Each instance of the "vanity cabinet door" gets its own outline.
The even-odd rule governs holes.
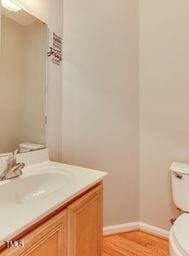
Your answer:
[[[68,207],[68,256],[102,256],[102,185],[98,186],[73,203]]]
[[[22,239],[20,240],[23,240],[25,245],[24,248],[20,249],[9,249],[5,250],[2,254],[0,254],[2,256],[58,256],[67,256],[67,240],[66,242],[67,234],[67,215],[66,211],[64,211],[49,220],[27,235]]]

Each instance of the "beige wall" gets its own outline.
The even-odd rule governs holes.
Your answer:
[[[64,12],[65,52],[64,66],[63,131],[63,158],[65,162],[103,169],[109,171],[109,175],[105,182],[105,225],[134,221],[138,219],[138,203],[140,207],[140,220],[147,223],[166,229],[170,228],[169,219],[177,215],[171,196],[170,177],[169,167],[172,161],[188,161],[189,122],[187,122],[189,108],[188,99],[189,92],[187,82],[189,78],[188,68],[189,64],[189,41],[188,30],[189,18],[188,13],[189,1],[161,1],[140,0],[140,98],[139,102],[140,116],[140,131],[138,127],[137,114],[138,100],[137,79],[138,75],[137,60],[137,21],[138,17],[137,8],[137,1],[112,1],[89,4],[86,0],[79,3],[73,0],[65,2]],[[138,133],[140,134],[140,174],[138,170],[138,159],[137,143]],[[140,186],[138,180],[140,176]]]
[[[172,203],[170,188],[170,176],[169,167],[172,161],[181,161],[188,162],[189,156],[189,120],[188,116],[189,110],[189,88],[188,84],[189,78],[189,0],[161,0],[157,1],[145,0],[141,0],[140,3],[140,216],[141,220],[150,224],[165,228],[169,228],[169,219],[175,215],[175,209]]]
[[[0,130],[0,154],[3,153],[10,152],[17,148],[20,142],[20,138],[22,127],[23,102],[24,96],[23,62],[24,59],[23,54],[23,40],[24,42],[23,26],[19,25],[5,16],[2,16],[2,35],[1,48],[2,50],[0,58],[0,117],[1,121]]]
[[[22,135],[23,141],[26,141],[38,143],[45,145],[46,141],[45,136],[45,125],[46,103],[46,73],[47,75],[46,66],[46,61],[47,35],[47,28],[45,24],[38,20],[29,25],[24,27],[24,48],[23,46],[24,54],[24,68],[23,72],[24,78],[24,93],[23,108],[24,120],[22,130],[23,134]]]
[[[138,220],[138,208],[139,204],[138,197],[138,104],[138,1],[134,0],[108,0],[110,1],[64,0],[64,52],[63,115],[63,162],[90,167],[108,171],[109,175],[105,181],[105,225],[124,223]]]

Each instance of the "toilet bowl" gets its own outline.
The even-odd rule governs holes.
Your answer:
[[[175,222],[170,232],[170,255],[173,256],[189,256],[189,214],[185,214],[187,213],[183,214],[175,221]]]
[[[173,256],[189,256],[189,164],[175,163],[174,162],[171,166],[172,188],[173,198],[174,202],[178,209],[179,209],[186,213],[184,213],[177,218],[170,232],[170,238],[169,236],[170,244],[170,255]]]

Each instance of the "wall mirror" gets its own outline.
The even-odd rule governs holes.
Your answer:
[[[46,98],[47,68],[46,70],[47,56],[46,56],[48,40],[48,32],[47,25],[35,17],[24,10],[16,1],[2,0],[1,3],[1,41],[0,64],[0,150],[0,154],[6,154],[18,149],[21,154],[32,150],[37,150],[45,147],[46,143],[45,133],[46,127],[45,123],[46,109]]]

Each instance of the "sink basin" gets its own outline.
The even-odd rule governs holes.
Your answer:
[[[65,187],[69,185],[69,178],[65,173],[51,172],[44,172],[46,173],[42,173],[26,176],[21,176],[10,181],[0,184],[0,204],[1,206],[7,204],[20,204],[24,203],[28,201],[42,199],[40,198],[46,197],[51,194],[57,192]]]

